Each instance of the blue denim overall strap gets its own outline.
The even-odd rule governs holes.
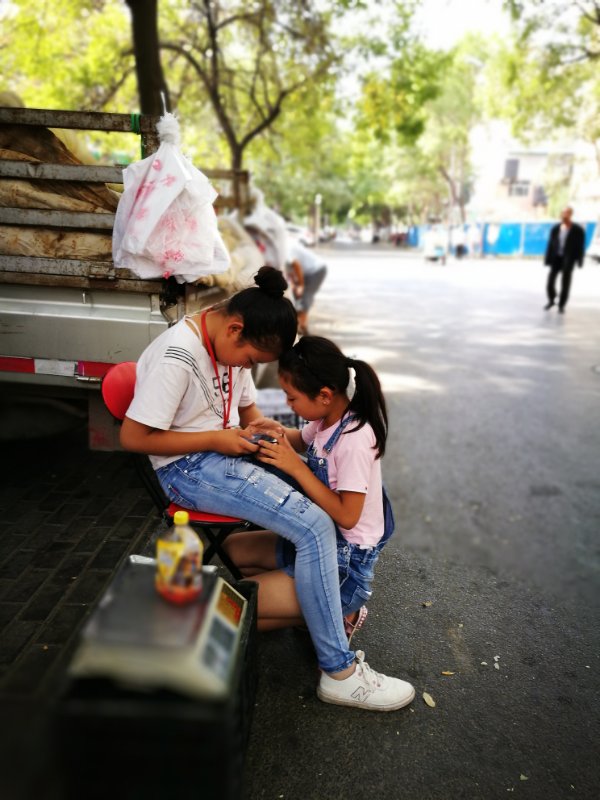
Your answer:
[[[316,454],[316,449],[313,441],[306,452],[307,464],[310,469],[316,477],[329,488],[327,457],[318,457]],[[351,422],[355,421],[357,417],[350,414],[343,418],[338,426],[334,431],[323,448],[324,452],[328,455],[336,444],[345,427]]]
[[[382,489],[384,512],[384,533],[377,547],[380,551],[382,549],[392,535],[395,529],[395,520],[392,507],[391,502],[384,486],[382,484]]]
[[[316,454],[316,449],[313,441],[306,452],[307,464],[315,476],[329,488],[327,457],[318,457]],[[376,547],[381,550],[393,533],[395,528],[395,521],[391,504],[385,488],[382,485],[382,495],[384,514],[384,532],[382,537]],[[323,448],[323,451],[328,455],[332,450],[348,424],[357,420],[356,415],[350,414],[341,419],[340,425],[334,431]],[[338,538],[342,537],[336,525],[336,531]]]

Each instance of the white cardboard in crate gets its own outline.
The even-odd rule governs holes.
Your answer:
[[[285,394],[282,389],[272,388],[265,388],[261,389],[257,389],[257,405],[264,416],[273,418],[285,425],[292,427],[302,427],[304,421],[290,409],[287,403]]]

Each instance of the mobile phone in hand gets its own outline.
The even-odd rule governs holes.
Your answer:
[[[277,443],[277,438],[271,436],[264,433],[257,433],[252,435],[250,440],[252,443],[259,444],[263,441],[273,443]]]

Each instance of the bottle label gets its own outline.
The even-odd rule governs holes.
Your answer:
[[[157,543],[157,563],[156,584],[157,590],[168,599],[174,602],[187,602],[197,597],[201,590],[202,584],[202,560],[200,550],[187,547],[184,541],[165,541],[160,539]]]

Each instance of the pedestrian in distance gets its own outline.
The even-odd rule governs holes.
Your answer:
[[[572,221],[573,211],[572,207],[568,206],[561,211],[561,222],[552,227],[546,249],[544,263],[550,268],[546,286],[546,290],[548,302],[544,307],[545,311],[551,309],[555,304],[557,293],[556,284],[558,276],[561,276],[560,292],[558,304],[558,311],[563,314],[569,298],[572,275],[575,264],[582,268],[585,251],[585,233],[583,227]]]
[[[400,681],[377,675],[350,649],[343,622],[337,566],[334,523],[321,508],[254,459],[260,447],[252,442],[248,425],[262,416],[255,403],[256,393],[250,369],[254,364],[272,362],[292,346],[297,333],[297,317],[291,302],[283,295],[288,285],[281,271],[263,266],[255,277],[255,286],[241,291],[221,303],[180,320],[151,342],[138,359],[134,397],[121,427],[120,441],[125,450],[148,454],[162,488],[170,500],[185,507],[244,518],[289,540],[295,549],[295,575],[298,600],[316,651],[322,679],[358,692],[364,709],[391,710],[404,704]],[[335,703],[357,706],[356,696],[340,687]],[[345,679],[354,674],[358,675],[352,687]]]
[[[451,241],[455,256],[459,260],[465,256],[467,252],[465,231],[463,224],[455,225],[451,230]]]
[[[337,556],[342,607],[346,632],[350,640],[367,616],[366,602],[371,598],[374,569],[382,549],[394,530],[394,519],[390,503],[382,484],[381,459],[385,451],[388,424],[385,401],[377,375],[367,362],[347,358],[333,342],[322,337],[305,336],[279,358],[279,379],[292,411],[309,422],[301,429],[284,428],[285,436],[262,441],[257,460],[289,476],[305,495],[331,517],[336,526]],[[227,552],[244,576],[258,582],[258,628],[264,631],[305,624],[297,593],[296,556],[292,543],[271,531],[255,531],[235,535],[226,539]],[[364,662],[364,652],[357,651],[358,669],[345,681],[336,681],[323,674],[317,695],[326,702],[347,704],[348,694],[361,706],[367,693],[373,693],[382,711],[409,704],[414,697],[414,688],[407,682],[378,675]],[[252,427],[273,434],[272,420],[259,420]],[[348,397],[351,370],[354,374],[354,394]]]
[[[313,305],[316,293],[320,288],[326,276],[327,270],[326,264],[312,252],[296,240],[290,246],[286,263],[286,274],[291,284],[294,303],[298,317],[298,333],[305,336],[308,332],[308,314]]]
[[[478,257],[482,255],[482,232],[478,223],[474,223],[469,226],[467,237],[469,253],[471,257]]]

